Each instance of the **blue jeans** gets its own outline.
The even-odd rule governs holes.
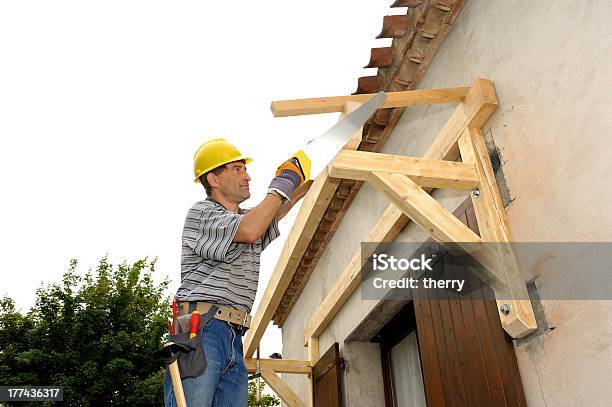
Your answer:
[[[228,323],[217,319],[212,319],[204,328],[201,340],[208,365],[204,373],[196,378],[187,378],[182,380],[187,407],[246,407],[248,396],[247,383],[248,377],[243,355],[242,334],[241,330],[236,328]],[[169,373],[167,371],[164,390],[165,407],[176,407],[176,402]]]

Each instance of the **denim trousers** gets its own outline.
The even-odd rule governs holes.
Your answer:
[[[216,319],[212,319],[204,328],[201,340],[208,365],[204,373],[196,378],[186,378],[182,380],[187,407],[247,407],[248,391],[247,386],[248,376],[243,356],[242,334],[241,329],[234,327],[227,322]],[[166,407],[176,407],[176,402],[169,374],[166,370],[166,378],[164,388],[164,399]]]

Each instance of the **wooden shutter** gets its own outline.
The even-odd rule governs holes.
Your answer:
[[[313,368],[313,375],[314,407],[342,407],[341,386],[341,368],[339,351],[339,347],[338,343],[334,343],[322,357],[318,361]]]
[[[458,262],[445,261],[434,266],[434,276],[445,278],[468,278],[467,284],[472,284],[476,291],[461,297],[452,291],[442,290],[413,290],[414,304],[425,391],[428,407],[525,407],[526,402],[512,340],[503,332],[497,311],[497,306],[490,288],[483,284]],[[458,217],[477,233],[477,228],[471,205],[459,213]]]

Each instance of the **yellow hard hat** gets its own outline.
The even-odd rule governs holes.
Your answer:
[[[245,163],[250,163],[252,159],[243,156],[237,148],[222,138],[216,138],[206,142],[199,147],[194,156],[194,172],[195,178],[194,182],[200,182],[198,177],[216,168],[228,163],[235,161],[244,160]]]

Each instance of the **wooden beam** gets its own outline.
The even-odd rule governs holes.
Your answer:
[[[346,102],[366,103],[374,94],[361,94],[359,95],[327,97],[273,101],[270,108],[275,117],[282,117],[325,113],[342,112]],[[464,99],[469,89],[468,87],[461,87],[457,88],[434,89],[393,92],[387,92],[387,99],[381,108],[388,108],[403,107],[413,105],[421,105],[460,102]]]
[[[466,127],[482,127],[495,110],[497,106],[497,100],[492,80],[479,78],[469,89],[462,103],[457,107],[432,144],[423,157],[429,159],[456,161],[459,154],[457,142]],[[355,254],[319,307],[307,323],[304,333],[304,346],[307,346],[308,339],[313,336],[320,336],[360,284],[361,258],[360,247]],[[364,240],[372,242],[393,241],[409,221],[405,214],[392,203],[370,232],[370,236],[385,236],[384,239],[373,237]]]
[[[303,201],[293,225],[290,231],[275,267],[244,340],[244,357],[252,357],[266,329],[277,309],[284,294],[292,279],[316,229],[330,202],[338,186],[339,180],[329,177],[327,171],[323,171],[314,181]],[[344,148],[358,148],[362,135],[361,127],[346,144]],[[357,103],[348,104],[340,119],[358,107]]]
[[[522,338],[537,329],[537,325],[527,290],[523,273],[510,244],[512,239],[506,214],[489,158],[482,130],[474,128],[467,128],[459,140],[459,147],[462,160],[469,163],[475,163],[480,181],[480,193],[477,197],[471,196],[482,239],[491,247],[496,250],[504,275],[504,286],[495,290],[499,316],[503,327],[513,338]],[[509,305],[509,311],[507,315],[501,312],[498,308],[505,304]]]
[[[260,359],[260,370],[265,370],[263,369],[271,370],[278,373],[305,374],[311,374],[312,369],[310,361],[306,360],[270,359]],[[245,364],[249,373],[255,373],[257,369],[257,359],[253,358],[245,358]]]
[[[315,365],[319,359],[320,356],[319,351],[319,337],[311,337],[308,341],[308,358],[312,367]],[[314,380],[314,375],[310,374],[309,377],[309,407],[315,407],[314,392],[315,381]]]
[[[307,346],[308,346],[308,358],[311,365],[312,366],[314,366],[318,361],[320,356],[319,351],[319,338],[317,337],[312,337],[310,338],[309,338]]]
[[[486,268],[479,270],[479,277],[492,287],[502,287],[505,283],[504,274],[500,267],[496,254],[486,246],[481,244],[481,238],[477,235],[431,196],[406,176],[399,174],[376,172],[372,172],[368,179],[369,183],[384,194],[413,221],[438,242],[445,243],[454,243],[469,253]]]
[[[285,403],[290,407],[307,407],[298,396],[293,391],[274,371],[265,369],[266,370],[261,370],[261,376],[264,380],[281,399]]]
[[[448,161],[427,159],[388,154],[346,150],[340,152],[329,166],[329,176],[336,178],[351,179],[365,181],[372,171],[381,172],[391,172],[406,175],[421,187],[442,188],[470,191],[478,187],[478,179],[474,164],[470,164]]]

